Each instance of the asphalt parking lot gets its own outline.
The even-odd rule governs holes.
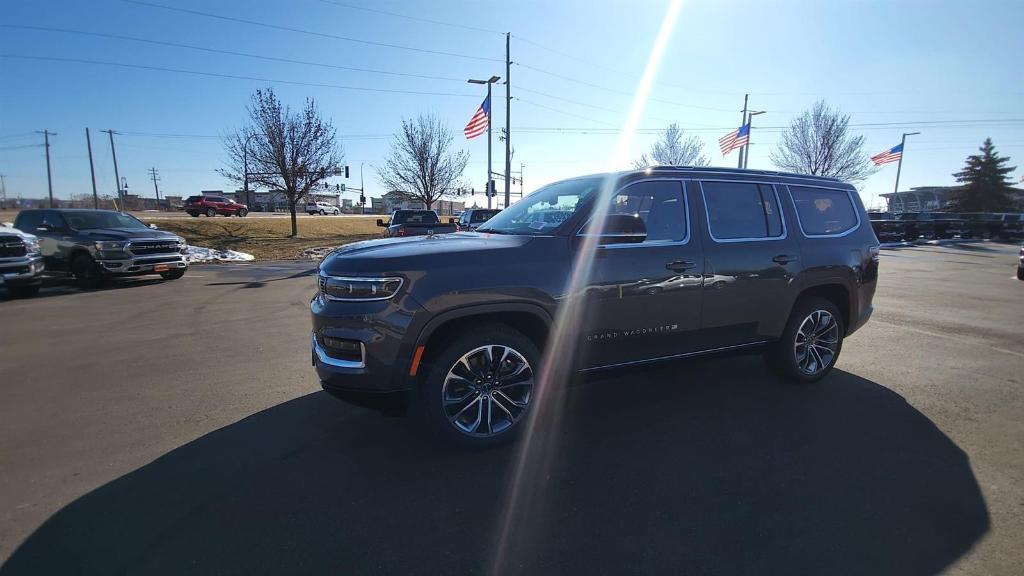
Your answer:
[[[196,266],[175,282],[135,280],[87,293],[56,283],[34,299],[0,301],[0,574],[126,573],[167,574],[389,573],[464,574],[490,572],[518,453],[512,448],[467,453],[421,435],[412,421],[341,403],[322,392],[309,365],[307,303],[314,290],[313,265],[294,263]],[[806,574],[1019,574],[1024,559],[1024,282],[1015,280],[1016,246],[978,243],[884,251],[874,319],[846,342],[836,371],[818,386],[800,387],[777,382],[754,356],[713,358],[600,374],[569,388],[545,478],[517,518],[502,558],[508,571],[525,573]]]

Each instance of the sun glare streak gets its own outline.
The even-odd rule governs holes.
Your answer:
[[[514,549],[525,550],[528,539],[539,535],[543,527],[539,522],[531,527],[530,522],[539,519],[544,508],[545,484],[549,477],[552,462],[558,451],[558,440],[564,415],[565,385],[572,376],[572,363],[577,347],[580,322],[585,305],[584,293],[590,281],[593,262],[598,243],[597,233],[585,236],[574,259],[572,271],[560,303],[559,310],[546,344],[541,369],[535,386],[534,413],[527,422],[507,494],[497,533],[491,573],[496,575],[519,570],[508,563]],[[625,167],[636,130],[643,113],[666,47],[670,40],[684,0],[672,0],[666,12],[635,93],[630,109],[609,159],[609,166]],[[604,223],[615,183],[615,175],[609,175],[602,184],[592,215],[592,222]]]

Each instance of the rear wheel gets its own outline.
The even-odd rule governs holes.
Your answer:
[[[211,218],[216,216],[216,210],[213,208],[208,208],[205,213],[207,217],[211,217]]]
[[[93,258],[86,254],[80,254],[73,259],[71,266],[71,271],[79,287],[85,289],[91,289],[96,288],[102,285],[104,278],[101,270]]]
[[[326,215],[326,211],[322,209],[319,212],[320,215],[324,216]]]
[[[186,269],[182,268],[175,269],[160,273],[160,276],[165,280],[173,280],[178,279],[184,276]]]
[[[1019,266],[1017,272],[1017,278],[1020,280],[1024,280],[1024,266]]]
[[[16,298],[25,298],[34,296],[40,291],[40,284],[32,284],[30,285],[21,285],[7,286],[9,293]]]
[[[495,324],[480,327],[448,344],[434,362],[421,391],[424,416],[434,428],[450,439],[468,446],[483,447],[511,441],[521,433],[523,422],[529,416],[540,355],[535,344],[521,333],[505,325]]]
[[[193,217],[197,217],[199,216],[199,212],[195,211],[189,211],[188,214]]]
[[[793,310],[780,340],[769,347],[765,353],[766,362],[779,376],[792,381],[803,383],[810,383],[821,379],[831,371],[837,360],[841,351],[845,327],[838,309],[831,301],[822,298],[815,297],[800,300]]]

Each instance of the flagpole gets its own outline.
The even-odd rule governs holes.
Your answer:
[[[747,111],[749,94],[745,94],[744,101],[744,106],[742,112],[741,127],[747,124]],[[745,156],[744,151],[745,147],[740,147],[738,163],[737,167],[741,169],[744,168],[744,162]],[[737,132],[737,136],[739,135]]]
[[[894,189],[894,200],[898,192],[899,182],[901,173],[902,161],[905,154],[905,142],[907,136],[920,134],[920,132],[915,132],[913,133],[903,133],[902,135],[900,149],[900,157],[898,162],[898,166],[895,184]]]

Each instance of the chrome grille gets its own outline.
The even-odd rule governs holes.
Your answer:
[[[0,241],[0,257],[16,257],[25,256],[27,253],[27,249],[24,243],[19,239],[13,240]]]
[[[179,252],[181,248],[180,244],[173,240],[150,240],[146,241],[131,241],[128,246],[128,251],[134,255],[141,256],[160,254],[175,254]]]

